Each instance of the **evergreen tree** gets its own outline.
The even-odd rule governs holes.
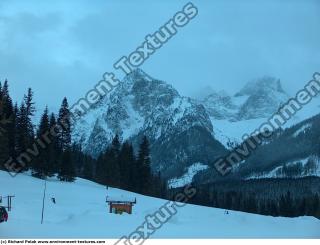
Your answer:
[[[293,207],[292,203],[293,203],[290,191],[289,190],[286,194],[286,195],[281,196],[280,200],[279,207],[280,214],[286,217],[293,217],[294,215]]]
[[[116,156],[114,157],[118,157],[120,152],[121,146],[121,144],[120,139],[118,134],[116,134],[112,141],[111,147],[111,151],[113,151],[114,155]]]
[[[121,179],[119,161],[119,156],[121,144],[118,135],[116,135],[113,140],[111,146],[107,150],[104,156],[103,162],[104,160],[106,164],[106,184],[114,187],[120,187],[121,185]]]
[[[45,178],[50,175],[52,175],[52,172],[50,171],[52,168],[50,165],[50,156],[49,149],[48,147],[46,148],[41,150],[40,154],[39,155],[34,161],[32,174],[36,177],[44,179]],[[41,118],[38,131],[37,132],[37,138],[41,139],[42,135],[49,131],[49,118],[47,106]]]
[[[90,180],[93,180],[93,162],[90,157],[85,157],[85,161],[83,169],[83,173],[82,174],[83,178]]]
[[[13,124],[13,139],[14,143],[11,147],[10,153],[13,158],[15,158],[17,155],[18,144],[17,141],[18,136],[17,133],[18,130],[17,125],[17,119],[19,111],[18,105],[19,104],[15,103],[12,122]]]
[[[69,107],[68,102],[66,98],[64,98],[61,107],[59,111],[59,115],[58,122],[61,125],[59,134],[58,135],[58,140],[60,144],[60,147],[62,151],[62,156],[61,160],[58,174],[58,178],[62,181],[72,182],[75,178],[75,168],[73,163],[71,147],[71,127],[70,123],[71,123]]]
[[[51,144],[48,146],[50,158],[50,162],[49,167],[50,165],[49,175],[52,175],[58,173],[59,171],[60,164],[62,151],[60,147],[59,138],[57,137],[51,137]],[[53,129],[57,124],[56,118],[54,113],[51,113],[49,122],[49,126],[50,130],[54,130]]]
[[[121,188],[131,190],[135,189],[134,188],[133,184],[135,181],[135,160],[134,151],[132,145],[128,142],[124,142],[121,148],[120,153],[118,158],[120,171],[121,179]]]
[[[162,198],[166,198],[167,194],[167,185],[166,181],[162,179],[160,170],[157,175],[152,177],[152,184],[153,188],[152,193],[154,196]],[[211,192],[210,194],[212,194]]]
[[[16,117],[13,127],[12,125],[12,130],[13,134],[12,139],[10,142],[11,147],[16,148],[11,150],[16,152],[14,154],[19,155],[25,153],[28,148],[31,147],[34,142],[34,127],[32,123],[32,117],[35,111],[33,99],[33,93],[31,89],[29,89],[28,94],[24,96],[24,99],[19,108],[15,113]],[[32,165],[36,163],[28,163],[24,162],[24,163],[29,165],[24,166],[23,170],[28,170],[31,164]]]
[[[107,171],[106,162],[104,160],[104,154],[100,154],[98,158],[96,163],[95,180],[99,183],[105,185],[107,184],[106,179],[106,169]]]
[[[3,164],[11,157],[13,157],[14,151],[15,140],[14,123],[14,110],[11,97],[10,98],[8,81],[6,80],[3,87],[1,85],[0,90],[0,160],[1,168],[3,168]]]
[[[305,197],[303,198],[302,199],[299,209],[300,214],[298,214],[302,216],[305,215],[307,212],[307,208],[306,204],[307,205],[306,199]]]
[[[59,111],[58,124],[61,125],[61,129],[58,135],[58,138],[62,151],[64,151],[71,148],[71,123],[69,107],[68,102],[66,98],[64,98],[60,109]]]
[[[4,168],[3,164],[8,160],[9,156],[9,144],[7,134],[7,132],[5,128],[5,124],[7,116],[6,117],[4,106],[5,108],[4,100],[3,96],[1,82],[0,85],[0,169],[4,169]]]
[[[33,92],[31,88],[29,88],[27,92],[27,95],[24,96],[24,103],[26,107],[26,116],[28,120],[27,119],[27,124],[28,134],[31,140],[35,139],[34,138],[34,127],[32,123],[32,117],[34,116],[35,110],[35,104],[33,101]]]
[[[36,112],[35,107],[35,103],[33,101],[33,96],[34,94],[31,88],[29,88],[27,92],[27,95],[24,96],[24,102],[26,106],[27,114],[30,117],[34,116],[35,110]]]
[[[313,198],[313,214],[315,217],[320,218],[320,202],[319,195],[317,194],[315,194]]]
[[[29,143],[28,126],[27,127],[28,122],[25,104],[23,103],[21,103],[21,104],[18,111],[17,118],[17,124],[16,122],[17,128],[17,146],[18,154],[20,154],[26,151]]]
[[[62,162],[59,173],[58,172],[58,177],[60,181],[71,182],[73,182],[75,179],[75,169],[73,164],[71,148],[67,148],[62,154]]]
[[[137,170],[139,174],[138,182],[138,191],[145,194],[150,194],[150,193],[152,189],[151,182],[152,178],[151,173],[151,164],[150,153],[149,144],[148,140],[146,136],[144,136],[141,144],[140,145],[138,157],[137,162]]]

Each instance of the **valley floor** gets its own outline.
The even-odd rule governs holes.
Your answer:
[[[0,238],[119,238],[123,236],[127,236],[145,221],[145,216],[155,213],[167,201],[111,188],[107,189],[103,186],[80,178],[74,183],[62,183],[52,179],[47,182],[47,194],[45,202],[44,224],[40,225],[44,182],[24,174],[20,174],[13,178],[8,173],[0,171],[0,196],[15,195],[13,202],[13,210],[9,214],[9,222],[0,224]],[[159,229],[154,234],[151,238],[320,238],[320,220],[313,217],[285,218],[277,218],[232,211],[225,215],[225,210],[191,205],[186,205],[178,210],[178,213]],[[137,198],[137,203],[134,207],[132,215],[123,214],[123,215],[110,214],[105,199],[107,194],[133,198]],[[56,199],[56,205],[51,202],[52,196]]]

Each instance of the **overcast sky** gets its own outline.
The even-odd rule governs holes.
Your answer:
[[[113,63],[121,57],[133,51],[143,42],[146,35],[153,33],[185,5],[188,1],[156,0],[151,1],[111,0],[71,0],[65,1],[19,0],[0,0],[0,80],[9,79],[12,96],[19,101],[29,85],[34,89],[36,101],[40,110],[47,103],[51,109],[59,106],[63,97],[67,96],[71,104],[82,96],[99,81],[104,72],[114,72]],[[141,68],[151,75],[172,84],[182,95],[191,95],[196,91],[208,85],[217,90],[225,89],[231,93],[235,92],[248,81],[264,75],[276,76],[282,80],[284,88],[292,94],[307,82],[315,71],[320,71],[320,0],[228,0],[192,1],[198,7],[199,13],[187,26],[179,30],[178,34],[146,61]],[[115,73],[122,77],[123,73]]]

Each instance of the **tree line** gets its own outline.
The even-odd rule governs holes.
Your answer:
[[[96,162],[95,180],[100,183],[109,186],[116,187],[152,196],[165,197],[166,191],[166,184],[161,178],[160,173],[154,174],[151,169],[151,162],[149,141],[146,136],[143,137],[136,156],[133,146],[131,143],[127,141],[121,143],[118,134],[113,139],[111,144],[98,158]]]
[[[63,99],[58,115],[51,113],[50,115],[47,107],[42,114],[38,127],[33,124],[32,119],[35,115],[36,110],[33,98],[34,94],[31,88],[29,88],[21,103],[13,103],[12,99],[9,93],[9,88],[8,81],[4,81],[3,87],[0,82],[0,169],[6,170],[5,165],[6,161],[11,158],[16,162],[21,163],[22,168],[21,172],[31,171],[34,177],[42,178],[51,177],[55,175],[62,181],[73,181],[76,173],[73,165],[72,156],[71,130],[70,119],[70,113],[67,98]],[[42,148],[39,152],[37,156],[29,161],[22,161],[21,157],[28,149],[32,147],[36,139],[40,139],[44,135],[50,138],[51,143]],[[48,131],[63,120],[65,127],[60,127],[55,137],[49,136]]]
[[[246,212],[272,216],[294,217],[305,216],[313,216],[320,219],[320,178],[316,177],[307,177],[298,179],[285,178],[281,179],[261,179],[224,181],[203,185],[195,186],[197,190],[197,194],[190,202],[190,203],[212,207]],[[168,196],[173,196],[178,190],[173,190]]]
[[[42,114],[38,125],[33,125],[32,120],[35,114],[35,104],[33,98],[34,94],[31,88],[29,88],[20,105],[14,104],[10,95],[8,81],[4,81],[3,87],[0,82],[0,169],[6,170],[4,165],[10,157],[19,162],[19,157],[31,147],[37,139],[41,139],[45,135],[51,142],[39,150],[39,154],[29,162],[23,164],[22,172],[30,171],[32,176],[43,179],[55,176],[61,181],[73,182],[76,176],[88,179],[102,184],[108,186],[116,187],[145,194],[157,196],[164,196],[166,192],[166,185],[161,179],[160,173],[154,174],[151,170],[151,161],[149,143],[147,137],[143,137],[136,155],[131,142],[125,142],[121,143],[118,135],[115,135],[110,146],[96,159],[89,156],[82,151],[81,146],[72,143],[71,134],[71,116],[68,103],[67,98],[63,99],[61,106],[57,115],[49,112],[47,106]],[[64,127],[58,127],[55,136],[48,134],[58,123]]]

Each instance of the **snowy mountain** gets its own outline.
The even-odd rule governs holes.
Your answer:
[[[205,98],[206,99],[199,100],[199,103],[204,105],[214,127],[214,133],[215,137],[228,148],[231,142],[242,143],[242,135],[251,133],[267,120],[270,116],[276,112],[283,103],[287,102],[290,97],[283,89],[280,80],[269,76],[265,76],[263,77],[249,82],[238,92],[233,96],[229,95],[225,92],[214,92]],[[288,128],[304,120],[316,115],[320,112],[320,98],[316,96],[310,103],[306,105],[291,119],[284,126],[284,128]]]
[[[230,121],[237,121],[255,119],[268,117],[278,109],[280,105],[287,101],[289,97],[283,90],[279,79],[266,76],[259,79],[249,82],[237,93],[233,96],[228,95],[225,91],[212,93],[199,102],[204,105],[209,115],[215,119],[227,119]]]
[[[214,136],[227,148],[231,148],[236,143],[241,143],[243,135],[253,132],[260,125],[270,116],[279,109],[280,106],[290,98],[283,89],[280,80],[269,76],[264,76],[264,77],[248,82],[242,89],[233,96],[224,91],[212,92],[204,98],[196,101],[204,106],[214,127]]]
[[[239,109],[239,105],[236,104],[232,97],[228,95],[225,91],[221,91],[219,92],[214,92],[207,96],[204,100],[200,101],[200,103],[204,105],[210,117],[221,120],[222,119],[231,119],[235,118],[236,114]]]
[[[238,120],[244,120],[260,118],[268,117],[269,116],[279,109],[280,106],[287,101],[289,97],[283,90],[281,85],[280,80],[272,77],[265,77],[246,84],[244,88],[240,90],[240,92],[235,95],[235,97],[248,96],[248,97],[244,104],[242,104],[239,111],[237,115]]]
[[[96,106],[89,111],[75,126],[73,132],[73,141],[81,145],[84,151],[93,156],[98,156],[110,143],[115,134],[119,134],[122,140],[131,140],[136,149],[143,135],[147,136],[151,143],[152,167],[154,171],[161,171],[163,176],[171,179],[171,183],[180,179],[189,179],[189,183],[193,179],[185,176],[193,176],[199,173],[188,174],[193,165],[199,163],[209,167],[215,159],[226,154],[227,150],[232,148],[235,144],[241,144],[243,135],[251,133],[279,108],[289,97],[283,89],[279,79],[266,76],[248,83],[238,92],[233,96],[228,95],[225,91],[215,92],[207,90],[211,93],[201,100],[197,100],[182,96],[171,85],[150,76],[141,70],[137,69],[125,77],[121,83]],[[318,97],[289,121],[285,127],[290,127],[307,118],[316,114],[320,104]],[[197,171],[201,174],[205,169]],[[252,172],[252,177],[256,174]]]
[[[73,133],[73,138],[76,143],[81,144],[85,152],[95,156],[104,151],[111,141],[115,134],[119,134],[122,140],[131,140],[136,147],[143,135],[146,135],[151,143],[151,152],[153,167],[154,171],[161,170],[164,176],[176,176],[183,173],[185,168],[197,162],[201,162],[205,164],[224,153],[226,151],[223,145],[214,138],[213,127],[209,117],[203,105],[197,103],[191,99],[180,95],[172,86],[162,81],[152,78],[141,70],[138,69],[125,77],[123,81],[115,88],[113,92],[106,97],[94,108],[76,124]]]
[[[13,208],[9,214],[9,222],[0,224],[0,238],[32,239],[37,238],[83,239],[96,238],[104,239],[110,238],[116,239],[130,234],[145,222],[145,216],[155,214],[168,201],[161,199],[153,198],[113,188],[106,190],[105,186],[81,179],[77,179],[75,183],[65,183],[57,181],[53,178],[47,181],[44,215],[44,222],[41,226],[41,213],[44,184],[43,180],[33,178],[25,174],[20,174],[13,178],[6,172],[0,171],[0,195],[4,196],[10,194],[16,195],[12,202]],[[173,216],[159,229],[155,231],[151,238],[272,238],[319,238],[320,220],[313,217],[286,218],[257,215],[234,211],[229,211],[229,214],[225,214],[225,210],[192,205],[187,205],[177,209],[177,213]],[[109,209],[105,201],[107,195],[137,199],[137,203],[133,208],[133,215],[124,214],[120,215],[109,213]],[[52,196],[57,200],[55,205],[51,200]]]

